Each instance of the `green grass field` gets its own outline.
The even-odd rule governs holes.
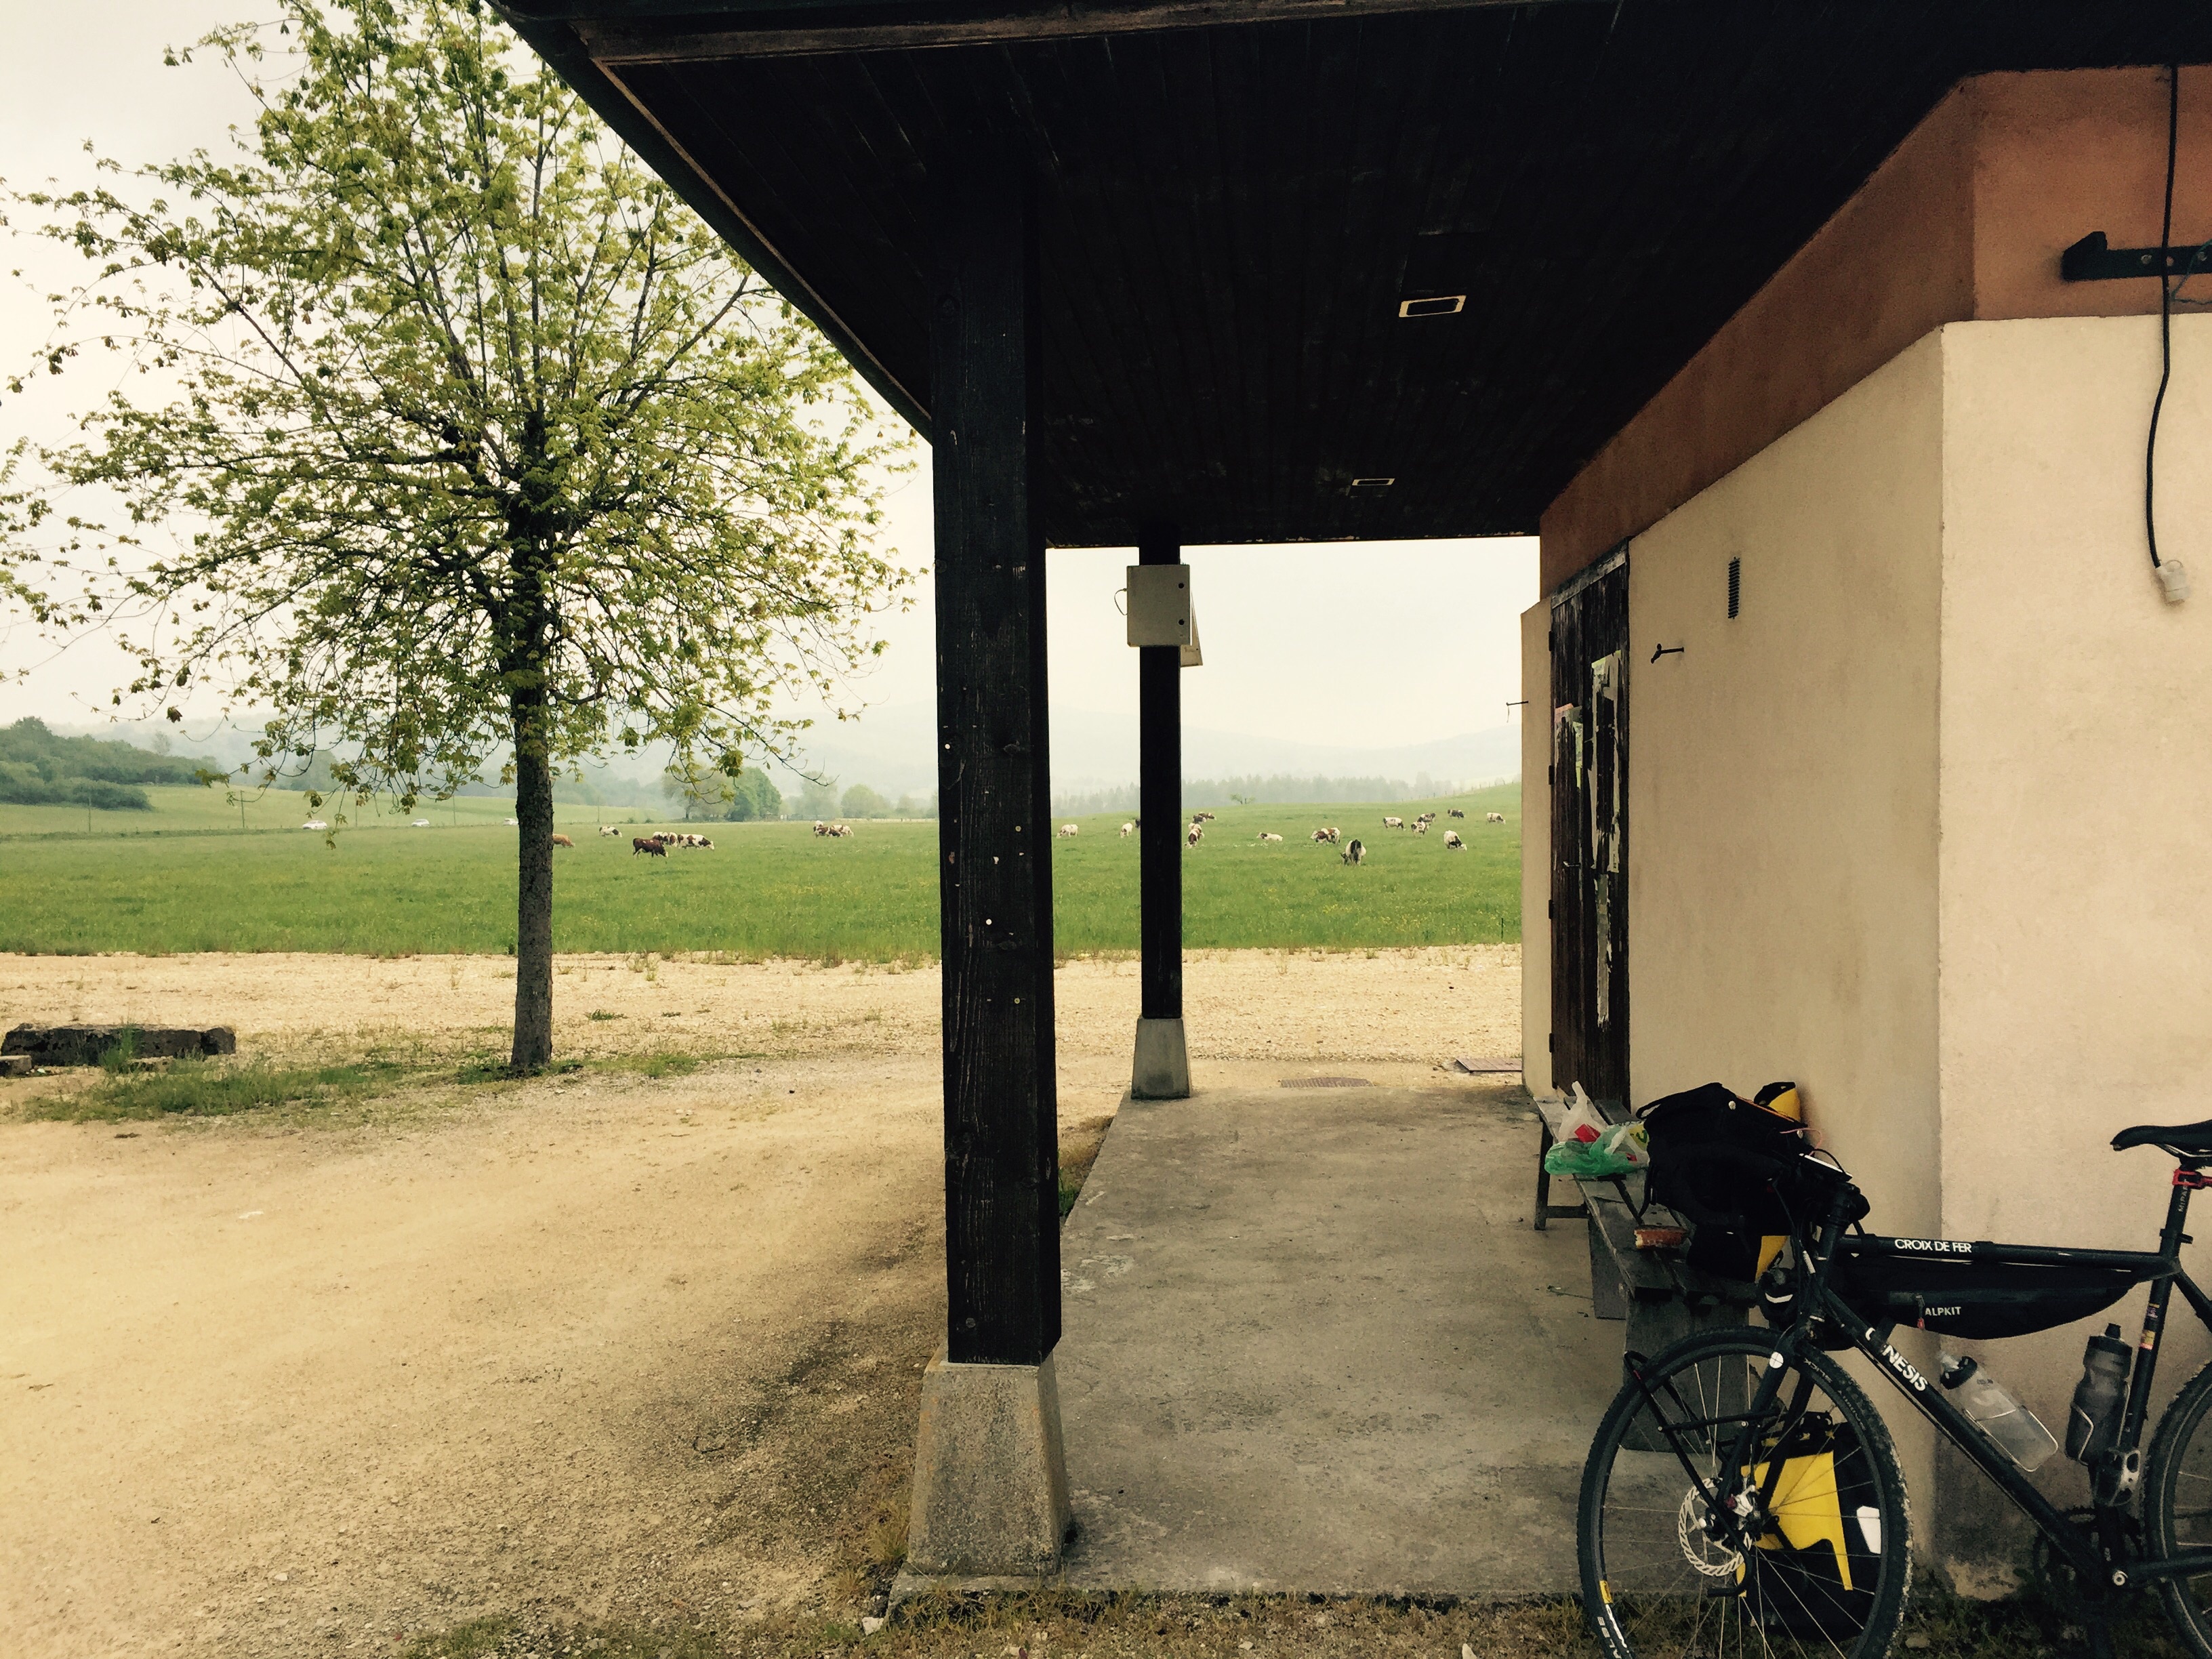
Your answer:
[[[155,813],[93,812],[65,807],[0,806],[0,950],[37,952],[319,951],[390,955],[507,951],[514,940],[514,854],[507,802],[474,799],[418,810],[431,828],[377,814],[338,834],[335,848],[298,826],[307,815],[298,795],[248,803],[246,830],[218,791],[156,788]],[[695,951],[863,961],[934,957],[938,943],[934,822],[863,822],[848,840],[819,840],[805,823],[700,824],[717,842],[715,850],[633,859],[627,837],[599,838],[592,827],[628,814],[564,806],[559,814],[577,847],[556,852],[556,947],[565,951]],[[1186,939],[1192,947],[1350,948],[1518,940],[1519,790],[1509,787],[1431,803],[1224,809],[1185,858]],[[1138,850],[1112,816],[1082,818],[1076,839],[1053,839],[1057,949],[1070,955],[1137,948]],[[1370,849],[1358,869],[1307,838],[1317,824],[1337,824]],[[1425,837],[1383,829],[1382,816],[1439,811]],[[1445,829],[1460,830],[1469,850],[1447,850]],[[1262,830],[1284,835],[1280,845],[1258,842]],[[1442,817],[1448,805],[1467,811],[1465,822]]]

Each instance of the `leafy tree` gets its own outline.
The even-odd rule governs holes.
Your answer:
[[[749,822],[775,819],[781,815],[781,796],[763,770],[757,767],[745,769],[732,781],[732,791],[726,815],[730,822]]]
[[[840,798],[834,782],[805,779],[793,808],[793,814],[797,818],[818,821],[835,817],[838,815]]]
[[[719,816],[732,799],[733,780],[715,767],[702,763],[695,756],[679,754],[676,761],[663,770],[662,792],[665,798],[683,800],[684,821],[690,822],[696,812],[702,817]]]
[[[10,531],[18,592],[52,630],[112,627],[138,665],[125,696],[161,703],[210,684],[228,707],[273,712],[255,745],[264,782],[323,747],[340,792],[446,796],[499,755],[520,818],[514,1066],[532,1070],[551,1055],[552,777],[586,754],[666,739],[696,763],[738,776],[740,749],[787,754],[801,723],[777,714],[786,691],[834,689],[866,652],[868,616],[906,578],[872,548],[878,501],[869,471],[891,452],[844,364],[653,176],[595,125],[578,100],[470,0],[276,0],[286,50],[264,65],[262,31],[240,25],[200,43],[246,80],[261,109],[234,153],[111,173],[100,189],[15,196],[42,232],[82,252],[95,274],[58,301],[58,331],[39,365],[55,374],[103,343],[146,372],[147,402],[116,391],[84,416],[82,443],[40,453],[51,482],[31,486],[0,470],[0,532]],[[55,486],[121,501],[121,514],[64,513]]]
[[[890,802],[878,792],[864,785],[854,785],[844,793],[841,814],[847,818],[878,818],[888,816],[890,811]]]

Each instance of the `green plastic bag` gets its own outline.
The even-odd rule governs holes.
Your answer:
[[[1558,1141],[1546,1154],[1543,1164],[1547,1175],[1601,1179],[1626,1175],[1649,1166],[1650,1156],[1644,1125],[1632,1121],[1613,1126],[1593,1143],[1573,1139]]]

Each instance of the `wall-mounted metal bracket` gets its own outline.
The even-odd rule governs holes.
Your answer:
[[[2212,240],[2192,246],[2110,248],[2105,232],[2098,231],[2087,234],[2065,250],[2061,256],[2062,280],[2077,282],[2159,276],[2185,276],[2212,270]]]
[[[1655,664],[1666,654],[1683,654],[1686,647],[1668,647],[1662,645],[1656,645],[1650,661]]]

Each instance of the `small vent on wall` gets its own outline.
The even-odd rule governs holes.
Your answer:
[[[1729,619],[1736,619],[1740,614],[1741,559],[1738,556],[1730,558],[1728,565],[1727,585],[1727,615]]]

